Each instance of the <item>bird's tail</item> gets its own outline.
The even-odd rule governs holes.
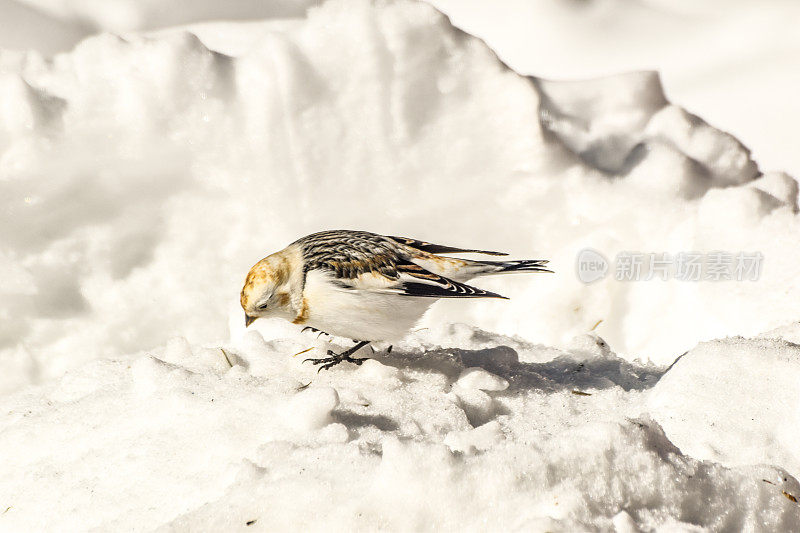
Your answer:
[[[521,272],[543,272],[554,273],[545,267],[550,262],[547,260],[538,260],[491,261],[473,261],[477,268],[475,274],[480,275],[486,275]]]

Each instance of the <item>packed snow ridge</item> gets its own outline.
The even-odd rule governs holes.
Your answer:
[[[3,527],[10,530],[93,529],[234,530],[243,529],[423,530],[652,531],[793,531],[800,527],[797,498],[800,486],[789,470],[768,464],[782,460],[798,474],[796,406],[788,398],[796,398],[800,381],[800,347],[777,337],[708,342],[683,357],[671,370],[619,359],[599,337],[580,336],[566,352],[461,326],[447,326],[415,334],[389,355],[378,353],[360,367],[344,364],[320,375],[296,353],[327,345],[313,337],[268,341],[255,331],[223,346],[198,347],[178,338],[151,352],[98,360],[40,387],[6,397],[0,406],[0,453],[4,458],[4,474],[0,482]],[[730,350],[739,354],[732,370],[725,370]],[[440,339],[448,339],[462,348],[440,348]],[[758,378],[751,385],[742,368]]]
[[[0,52],[0,356],[4,364],[0,404],[0,527],[12,529],[270,529],[292,527],[358,529],[507,528],[553,530],[798,530],[797,399],[800,386],[798,256],[797,181],[780,172],[762,172],[739,141],[667,101],[655,73],[632,73],[595,80],[563,82],[522,77],[502,64],[483,42],[453,28],[445,17],[424,3],[337,0],[311,10],[305,19],[241,23],[210,23],[149,34],[97,35],[49,62],[34,53]],[[357,367],[344,364],[320,376],[301,360],[329,346],[291,325],[258,322],[246,332],[237,299],[245,272],[256,260],[307,233],[330,228],[354,228],[551,259],[555,276],[488,280],[481,287],[513,297],[508,301],[439,302],[405,343]],[[587,286],[575,274],[576,255],[587,247],[612,258],[619,252],[759,252],[765,259],[759,280],[722,282],[616,281],[612,275]]]

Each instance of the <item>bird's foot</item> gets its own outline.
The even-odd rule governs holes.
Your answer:
[[[349,362],[360,366],[367,358],[353,358],[349,356],[343,356],[335,353],[329,349],[328,354],[332,356],[330,357],[315,359],[312,358],[304,360],[303,362],[309,361],[315,365],[319,365],[318,372],[332,368],[342,362]]]
[[[327,353],[330,357],[314,359],[316,358],[305,359],[303,363],[309,361],[315,365],[319,365],[318,372],[332,368],[342,362],[349,362],[360,366],[367,358],[356,358],[350,357],[359,349],[368,344],[368,341],[360,341],[357,345],[339,354],[337,354],[331,350],[328,350]]]

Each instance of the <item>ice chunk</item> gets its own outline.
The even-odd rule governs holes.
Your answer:
[[[796,212],[798,208],[798,182],[794,178],[783,172],[770,172],[764,174],[755,181],[751,182],[751,186],[767,193],[781,202],[791,207]]]
[[[190,363],[194,356],[187,340],[182,337],[174,337],[168,341],[164,349],[162,359],[167,362],[175,364],[183,364]]]
[[[607,342],[598,335],[593,333],[587,333],[575,337],[565,346],[573,355],[582,356],[588,359],[597,358],[610,358],[613,352]]]
[[[484,451],[490,448],[496,443],[502,440],[503,436],[499,422],[495,421],[491,421],[481,426],[467,431],[455,432],[449,433],[443,442],[453,450],[470,455],[480,451]]]
[[[458,403],[464,410],[471,424],[477,426],[488,422],[496,413],[497,408],[491,396],[479,389],[472,389],[459,386],[455,386],[450,394],[456,397]]]
[[[650,408],[670,439],[686,453],[698,458],[717,461],[731,465],[758,464],[780,464],[795,476],[800,475],[800,454],[796,444],[800,438],[800,411],[797,407],[797,400],[800,396],[800,346],[783,340],[763,338],[749,339],[735,337],[702,343],[679,359],[655,387],[649,402]]]
[[[373,359],[366,359],[360,366],[358,371],[365,379],[382,380],[397,380],[400,373],[398,369],[392,366],[385,365]]]
[[[291,398],[282,411],[283,418],[289,425],[299,430],[310,431],[320,429],[332,422],[331,413],[339,404],[339,398],[336,390],[330,387],[315,387],[301,391]]]
[[[640,533],[641,530],[637,526],[635,521],[630,514],[624,511],[621,511],[612,517],[612,522],[616,533]]]
[[[457,381],[457,386],[469,389],[478,389],[490,391],[501,391],[507,389],[509,385],[508,381],[479,367],[473,367],[465,369],[461,372]]]

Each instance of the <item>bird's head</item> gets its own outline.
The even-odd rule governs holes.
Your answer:
[[[249,326],[256,318],[278,316],[288,318],[292,316],[292,279],[294,274],[290,258],[279,252],[263,259],[257,263],[250,269],[240,296],[240,302],[245,314],[245,325]]]

